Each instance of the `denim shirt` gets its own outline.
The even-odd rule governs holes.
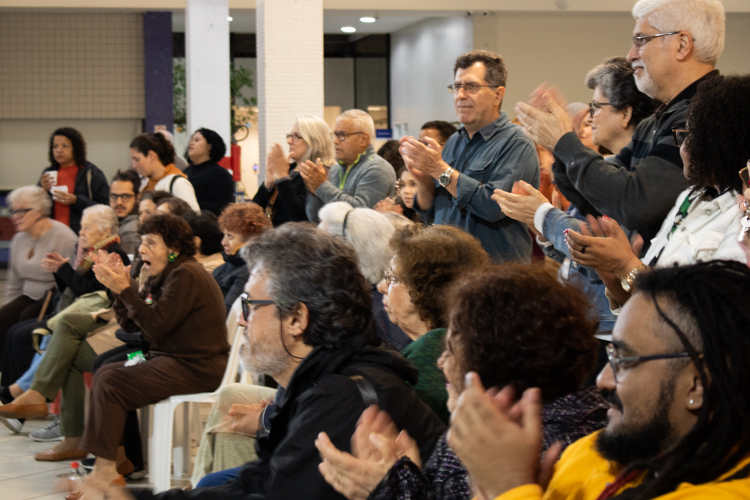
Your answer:
[[[606,287],[599,276],[593,268],[582,266],[571,260],[565,240],[565,230],[570,229],[580,232],[581,223],[586,224],[586,218],[571,204],[567,213],[555,208],[551,209],[544,218],[543,227],[543,236],[553,245],[544,249],[545,255],[563,264],[560,269],[561,278],[579,287],[588,297],[595,307],[600,322],[598,329],[599,334],[609,334],[613,329],[616,317],[611,310],[609,301],[605,294]]]
[[[511,191],[514,182],[524,180],[538,189],[540,181],[539,164],[534,143],[523,134],[521,128],[511,123],[506,113],[502,112],[499,118],[481,129],[470,138],[465,128],[461,128],[449,138],[442,151],[442,159],[459,173],[457,184],[457,197],[453,197],[448,190],[435,183],[435,197],[432,206],[426,211],[419,210],[416,200],[414,206],[423,221],[456,226],[475,236],[496,263],[511,260],[527,263],[531,262],[532,241],[526,226],[505,216],[496,202],[490,199],[495,189]]]

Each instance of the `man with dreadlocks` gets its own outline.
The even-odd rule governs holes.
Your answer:
[[[658,269],[637,277],[637,291],[624,307],[613,331],[613,342],[607,349],[609,361],[597,379],[599,388],[609,393],[611,404],[605,429],[581,439],[568,447],[556,465],[554,456],[545,456],[540,467],[538,460],[541,441],[541,396],[538,389],[528,389],[517,403],[507,388],[493,397],[485,392],[476,374],[472,374],[453,417],[448,442],[469,471],[475,483],[486,499],[509,500],[564,499],[588,500],[703,499],[750,499],[750,343],[748,298],[750,294],[750,269],[741,262],[715,261],[685,267]]]

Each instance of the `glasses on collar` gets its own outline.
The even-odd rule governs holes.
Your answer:
[[[250,299],[248,293],[242,293],[240,297],[242,309],[242,313],[244,321],[247,321],[249,316],[251,306],[258,306],[258,307],[270,305],[276,305],[276,302],[272,300],[260,300]]]

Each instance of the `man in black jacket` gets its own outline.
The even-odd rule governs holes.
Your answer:
[[[241,251],[250,268],[250,277],[243,296],[243,319],[246,341],[242,360],[248,370],[271,375],[284,391],[276,400],[276,411],[270,422],[270,431],[257,439],[258,460],[247,464],[239,471],[239,477],[221,486],[190,491],[172,490],[156,496],[142,491],[137,498],[184,499],[343,499],[326,483],[317,468],[321,460],[313,442],[320,432],[326,432],[337,447],[349,451],[351,438],[361,413],[372,404],[377,404],[389,413],[398,428],[405,429],[419,444],[423,460],[427,459],[445,427],[405,382],[416,383],[418,371],[397,353],[379,347],[373,313],[370,287],[358,269],[355,253],[343,240],[300,223],[291,223],[258,236]]]

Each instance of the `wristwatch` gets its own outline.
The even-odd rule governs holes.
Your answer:
[[[637,275],[643,271],[648,269],[648,266],[642,265],[632,270],[626,275],[622,277],[620,282],[622,287],[625,292],[631,292],[632,287]]]
[[[449,168],[438,177],[438,181],[441,187],[446,188],[451,183],[452,175],[455,170],[451,167],[447,167]]]

